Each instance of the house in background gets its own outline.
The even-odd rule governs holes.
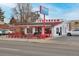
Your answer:
[[[79,20],[72,20],[67,23],[68,29],[68,31],[75,30],[75,29],[79,29]]]

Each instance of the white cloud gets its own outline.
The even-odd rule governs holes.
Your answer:
[[[69,20],[77,20],[75,19],[79,20],[79,4],[74,4],[76,5],[70,5],[74,8],[72,8],[68,10],[62,9],[52,5],[53,6],[49,5],[44,5],[49,8],[49,15],[45,17],[49,19],[52,18],[57,18],[62,19],[66,20],[64,19]]]
[[[72,8],[67,10],[59,8],[55,6],[51,5],[43,4],[45,7],[49,8],[49,15],[45,17],[49,19],[52,18],[58,18],[62,19],[66,20],[64,19],[69,20],[75,20],[75,19],[79,20],[79,4],[74,4],[70,5],[72,6]]]
[[[79,7],[79,4],[71,5],[73,6],[72,10],[67,10],[59,8],[55,6],[48,4],[43,4],[45,3],[41,4],[33,8],[32,11],[35,11],[33,12],[38,11],[39,11],[39,7],[40,5],[44,6],[49,9],[49,15],[45,17],[48,19],[53,18],[61,18],[69,20],[78,19],[79,19],[79,8],[76,7]],[[1,5],[6,6],[12,8],[16,6],[16,4],[12,3],[7,3],[3,4],[0,4]],[[43,18],[43,15],[41,13],[41,18]],[[65,11],[66,11],[66,12],[65,13]]]
[[[38,11],[40,10],[38,9],[40,8],[36,7],[32,9],[33,12]]]
[[[1,3],[3,4],[0,3],[1,6],[5,6],[11,8],[13,8],[17,5],[14,3]]]
[[[5,23],[9,23],[10,21],[10,19],[9,18],[5,18],[4,21]]]
[[[38,6],[32,9],[34,10],[31,11],[38,11],[39,9],[39,7],[40,5],[43,6],[47,8],[48,8],[49,12],[49,15],[46,16],[46,19],[59,18],[60,18],[61,14],[62,14],[63,10],[55,6],[49,4],[39,4],[39,6]],[[41,19],[42,18],[45,16],[41,15]]]
[[[69,20],[74,20],[79,19],[79,8],[75,8],[77,9],[72,9],[72,10],[68,12],[63,15],[63,18]]]

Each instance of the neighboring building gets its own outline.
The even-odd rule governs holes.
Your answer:
[[[8,29],[9,26],[5,23],[2,21],[0,21],[0,29]]]
[[[2,21],[0,21],[0,25],[4,25],[5,23]]]
[[[79,29],[79,20],[72,20],[67,23],[68,25],[68,30],[70,31],[75,29]]]

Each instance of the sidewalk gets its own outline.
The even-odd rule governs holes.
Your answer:
[[[17,41],[23,41],[35,43],[39,43],[52,44],[61,44],[62,46],[62,44],[66,45],[79,46],[79,42],[66,41],[62,40],[64,41],[52,39],[51,38],[45,39],[27,39],[15,38],[1,38],[0,36],[0,40],[4,40]]]
[[[4,38],[0,37],[0,40],[5,40],[18,41],[24,41],[37,43],[52,43],[52,42],[51,38],[43,39],[31,39],[19,38]]]

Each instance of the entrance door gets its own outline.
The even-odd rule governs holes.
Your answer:
[[[58,35],[62,35],[62,27],[60,27],[60,34]]]

